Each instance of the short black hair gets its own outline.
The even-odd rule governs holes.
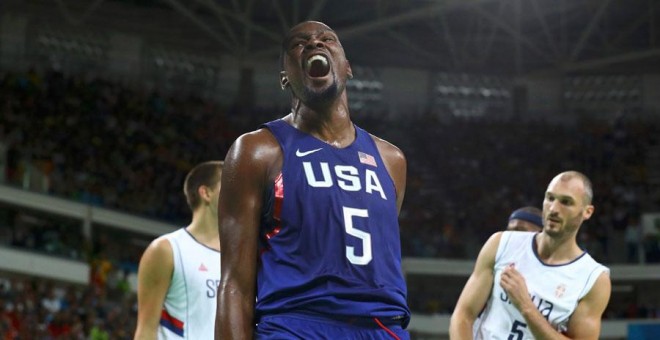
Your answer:
[[[198,190],[200,186],[214,187],[220,181],[224,162],[222,161],[207,161],[197,165],[191,170],[190,170],[185,179],[183,190],[189,207],[193,212],[201,205],[201,198],[199,195]]]

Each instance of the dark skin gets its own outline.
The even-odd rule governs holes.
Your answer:
[[[280,147],[274,136],[266,129],[259,129],[239,137],[229,150],[225,160],[218,211],[221,247],[224,251],[221,260],[221,272],[216,319],[216,339],[253,339],[259,226],[263,195],[266,189],[271,187],[282,169],[283,155]],[[337,35],[327,25],[317,22],[304,22],[292,28],[285,42],[284,69],[280,74],[282,87],[292,91],[292,112],[282,119],[296,128],[315,137],[336,148],[343,148],[353,143],[356,137],[356,132],[350,118],[345,85],[352,72]],[[394,181],[397,194],[397,206],[400,211],[406,184],[406,159],[399,148],[377,137],[372,136],[390,175]],[[330,64],[330,72],[324,76],[311,77],[306,70],[304,64],[309,57],[318,54],[325,56]]]

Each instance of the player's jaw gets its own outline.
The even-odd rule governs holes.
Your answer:
[[[564,229],[564,219],[560,217],[558,213],[544,213],[544,219],[543,217],[544,226],[544,230],[549,234],[553,234],[558,232]]]
[[[566,235],[575,232],[582,223],[582,217],[580,214],[573,216],[569,216],[561,215],[557,213],[549,213],[544,215],[544,231],[549,235]]]
[[[316,50],[309,53],[303,54],[301,59],[300,68],[302,75],[302,87],[301,99],[309,105],[314,105],[311,103],[324,103],[333,101],[340,93],[343,88],[340,85],[336,71],[338,67],[334,62],[332,55],[323,51]]]

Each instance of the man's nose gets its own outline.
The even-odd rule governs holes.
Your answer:
[[[304,46],[308,49],[312,49],[325,47],[323,41],[318,38],[314,37],[308,40],[306,46]]]
[[[558,200],[554,200],[553,203],[552,201],[549,207],[549,211],[552,213],[555,213],[559,211],[559,206],[560,204]]]

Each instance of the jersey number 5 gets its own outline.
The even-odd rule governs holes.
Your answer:
[[[514,320],[514,322],[512,326],[511,332],[509,335],[508,340],[522,340],[524,335],[524,333],[522,329],[527,327],[527,324],[524,323],[517,320]]]
[[[353,217],[357,217],[368,218],[368,211],[365,209],[360,209],[343,207],[344,225],[345,225],[346,233],[359,239],[362,241],[363,254],[359,256],[355,254],[355,247],[351,246],[346,246],[346,257],[352,264],[359,265],[367,265],[372,259],[371,235],[367,232],[354,228],[353,223]]]

